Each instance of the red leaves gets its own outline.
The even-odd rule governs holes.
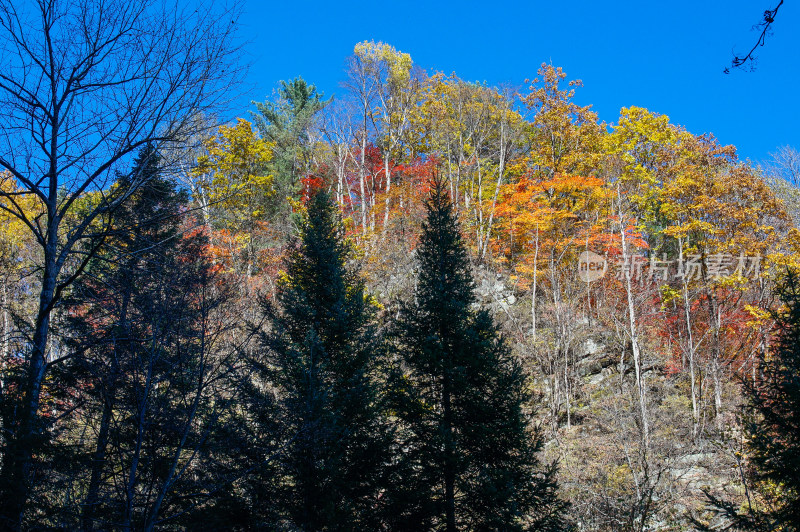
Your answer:
[[[312,174],[301,179],[302,190],[301,191],[301,199],[303,204],[307,204],[309,200],[315,193],[323,188],[324,184],[323,178]]]

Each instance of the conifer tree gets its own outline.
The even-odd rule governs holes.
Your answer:
[[[206,240],[201,233],[183,234],[183,213],[188,198],[160,174],[160,155],[149,145],[141,152],[130,175],[122,176],[118,180],[138,179],[144,182],[114,216],[111,229],[103,233],[102,246],[68,299],[67,342],[73,354],[60,377],[64,383],[72,381],[81,402],[79,425],[90,435],[72,467],[86,469],[70,473],[78,479],[80,529],[89,530],[117,528],[151,530],[167,515],[177,524],[189,518],[192,511],[212,498],[208,493],[216,480],[209,474],[224,452],[214,449],[231,399],[219,393],[225,385],[229,361],[219,360],[213,346],[221,326],[215,311],[224,299],[205,253]],[[75,509],[67,506],[61,510],[68,516]],[[77,522],[67,528],[78,528]]]
[[[328,195],[321,190],[310,199],[299,239],[292,246],[285,264],[285,273],[278,283],[277,304],[263,303],[271,329],[263,335],[266,356],[262,368],[266,380],[275,385],[284,442],[272,477],[282,479],[275,487],[274,502],[284,526],[310,531],[335,530],[378,530],[381,476],[388,458],[390,435],[380,414],[380,395],[376,376],[381,358],[381,348],[374,321],[374,305],[368,297],[358,271],[350,265],[353,251],[344,234],[336,206]]]
[[[272,218],[273,225],[283,225],[283,230],[288,231],[291,224],[286,223],[289,212],[286,197],[296,198],[301,190],[301,178],[311,171],[314,150],[310,134],[314,120],[318,113],[330,103],[331,99],[325,99],[323,93],[300,77],[287,81],[280,81],[276,101],[254,102],[257,111],[252,113],[254,123],[262,138],[272,143],[274,156],[268,165],[269,172],[274,176],[273,186],[275,202],[271,205],[269,214]]]
[[[419,276],[414,301],[403,306],[397,328],[397,340],[403,361],[397,368],[394,377],[401,423],[401,461],[407,465],[397,483],[402,482],[395,527],[403,529],[464,530],[559,530],[565,505],[556,498],[555,467],[541,467],[536,455],[542,440],[529,426],[523,411],[525,376],[486,311],[477,309],[468,253],[450,200],[441,181],[435,180],[417,253]]]

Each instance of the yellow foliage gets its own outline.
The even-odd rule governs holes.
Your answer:
[[[390,45],[380,42],[368,41],[364,41],[355,45],[354,50],[354,55],[363,62],[371,65],[375,65],[381,63],[385,64],[387,69],[389,82],[396,85],[404,85],[409,82],[412,63],[410,54],[400,52]]]
[[[209,140],[205,146],[207,154],[198,158],[198,164],[194,171],[197,176],[211,176],[206,186],[210,201],[223,208],[244,213],[245,217],[255,220],[263,219],[265,214],[261,199],[273,195],[273,176],[266,171],[266,164],[272,160],[274,144],[257,137],[250,122],[239,118],[235,126],[221,126],[216,137]]]
[[[0,198],[0,247],[0,261],[6,265],[20,267],[19,258],[22,253],[23,248],[32,242],[33,234],[21,219],[11,212],[19,213],[29,220],[33,220],[44,214],[45,210],[39,198],[30,193],[24,193],[18,186],[12,175],[7,172],[0,172],[0,190],[3,194]]]

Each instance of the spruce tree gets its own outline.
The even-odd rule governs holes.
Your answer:
[[[275,386],[284,443],[270,476],[281,480],[274,486],[273,502],[284,527],[310,531],[335,530],[376,530],[380,516],[380,479],[389,455],[390,434],[381,416],[377,374],[381,359],[381,349],[374,322],[374,306],[365,293],[364,283],[351,263],[354,251],[345,239],[336,204],[325,192],[319,192],[310,199],[298,240],[292,245],[285,263],[285,275],[279,280],[275,305],[265,301],[264,306],[271,329],[262,336],[266,354],[262,367],[265,379]]]
[[[66,329],[72,354],[59,377],[73,386],[80,405],[77,429],[95,436],[80,439],[83,446],[74,446],[78,455],[70,466],[84,469],[70,473],[80,485],[79,522],[67,527],[85,530],[120,528],[151,529],[165,516],[181,516],[172,520],[176,525],[190,518],[193,511],[213,498],[210,487],[220,479],[209,474],[226,453],[218,438],[228,417],[229,398],[220,393],[226,382],[227,364],[217,359],[213,338],[219,334],[215,311],[224,298],[205,251],[206,241],[202,233],[183,234],[187,196],[160,175],[160,156],[150,145],[141,151],[130,174],[119,177],[119,190],[129,190],[126,180],[137,179],[143,183],[114,216],[101,241],[89,244],[101,246],[67,299]],[[67,506],[62,512],[67,515],[75,509]]]
[[[519,363],[515,360],[486,310],[477,310],[469,259],[451,203],[442,183],[435,179],[417,253],[419,275],[414,301],[403,306],[397,326],[397,340],[402,361],[394,375],[400,423],[401,454],[396,481],[398,506],[392,526],[399,529],[468,530],[559,530],[565,505],[557,499],[553,467],[541,467],[537,457],[542,441],[523,414],[525,377]]]

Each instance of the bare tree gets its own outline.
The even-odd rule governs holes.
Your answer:
[[[791,218],[795,227],[800,227],[800,151],[790,146],[782,146],[770,155],[770,159],[764,163],[761,169],[768,185],[779,199],[783,201],[784,207]]]
[[[771,158],[766,167],[766,171],[769,176],[782,178],[787,182],[795,187],[800,187],[800,151],[791,146],[782,146],[775,152],[770,154]]]
[[[353,132],[360,151],[358,169],[361,227],[362,235],[366,237],[368,230],[367,224],[368,215],[374,204],[374,185],[371,191],[369,186],[366,160],[367,156],[367,147],[374,134],[373,108],[376,102],[378,88],[366,65],[359,56],[354,55],[349,58],[347,70],[348,80],[344,84],[345,88],[352,94],[354,106],[358,108],[357,123],[353,120]]]
[[[52,315],[64,292],[80,275],[103,240],[96,237],[106,229],[115,210],[141,183],[141,176],[132,176],[126,189],[108,188],[121,169],[130,168],[133,154],[147,143],[158,148],[170,140],[189,137],[196,122],[190,119],[198,111],[217,108],[229,95],[224,89],[237,79],[234,33],[239,8],[212,9],[209,5],[152,0],[137,1],[121,0],[39,0],[22,3],[0,0],[0,169],[9,171],[17,182],[18,192],[0,192],[0,208],[20,219],[39,244],[38,305],[29,333],[29,348],[24,352],[18,398],[3,398],[18,402],[13,419],[4,419],[0,479],[0,517],[7,528],[22,528],[29,491],[32,460],[45,429],[40,410],[40,396],[48,371],[65,359],[47,355]],[[22,208],[21,197],[34,197],[40,210],[34,214]]]

